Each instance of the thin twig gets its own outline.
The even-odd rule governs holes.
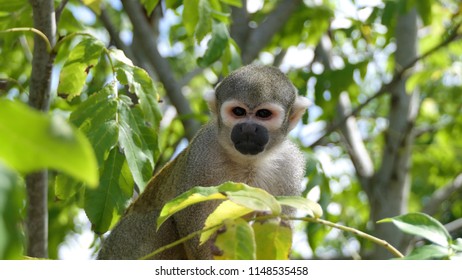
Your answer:
[[[146,260],[150,259],[154,256],[164,251],[176,246],[189,240],[199,235],[204,232],[215,229],[222,226],[224,224],[219,224],[217,225],[211,226],[194,232],[176,241],[161,247],[147,255],[144,256],[139,259],[142,260]]]
[[[46,45],[46,49],[48,53],[51,53],[52,47],[50,42],[45,34],[39,30],[35,28],[27,27],[19,27],[15,28],[12,28],[0,31],[0,33],[19,32],[31,32],[36,34],[44,41]]]
[[[337,224],[333,223],[329,221],[317,218],[303,217],[305,218],[288,218],[291,220],[299,220],[307,222],[316,223],[320,224],[339,229],[343,231],[352,233],[358,236],[366,239],[376,244],[385,248],[395,256],[399,258],[403,258],[404,256],[402,253],[386,241],[373,236],[356,229],[350,227]]]
[[[330,227],[339,229],[343,231],[352,233],[362,238],[369,240],[374,243],[385,248],[395,256],[399,258],[403,258],[404,256],[402,253],[386,241],[378,238],[356,229],[346,226],[341,225],[334,223],[318,218],[302,217],[304,218],[293,217],[282,215],[281,218],[285,220],[296,220],[308,222],[321,224]],[[174,242],[167,245],[161,247],[149,254],[139,259],[144,260],[149,259],[158,254],[164,251],[176,246],[189,240],[207,231],[215,229],[220,227],[224,224],[220,224],[212,226],[194,232]],[[251,220],[265,220],[272,219],[280,215],[266,215],[264,216],[257,216]]]

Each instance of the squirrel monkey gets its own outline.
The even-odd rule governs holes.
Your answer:
[[[304,157],[296,146],[287,139],[288,132],[293,129],[310,104],[308,98],[297,96],[295,87],[285,75],[275,67],[249,65],[234,71],[219,84],[213,93],[205,96],[213,115],[210,122],[199,131],[188,147],[151,179],[144,191],[132,204],[104,242],[98,256],[99,259],[138,259],[203,227],[205,220],[219,203],[211,201],[191,206],[170,218],[156,232],[156,221],[164,204],[184,192],[195,186],[215,186],[228,181],[240,182],[263,189],[276,196],[290,196],[299,195],[305,164]],[[210,241],[200,246],[196,238],[155,255],[155,259],[213,259],[213,249]]]

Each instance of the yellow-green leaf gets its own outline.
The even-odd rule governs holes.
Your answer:
[[[177,212],[185,208],[194,204],[206,201],[213,200],[222,200],[226,199],[226,196],[220,193],[215,191],[211,188],[205,187],[196,187],[185,193],[168,202],[163,208],[158,219],[157,224],[157,229],[171,216]]]
[[[289,206],[297,209],[302,210],[307,212],[309,216],[316,218],[322,217],[323,211],[321,207],[318,203],[312,201],[306,198],[293,196],[279,196],[275,199],[282,205]]]
[[[292,244],[292,231],[289,225],[282,222],[278,219],[273,219],[261,222],[257,221],[252,226],[254,231],[256,243],[256,257],[260,260],[285,260],[289,258],[289,256]]]
[[[234,219],[239,218],[243,216],[252,212],[253,210],[249,208],[239,205],[229,200],[228,200],[221,203],[206,219],[204,228],[207,228],[222,224],[225,220],[230,219]],[[200,243],[202,244],[208,240],[219,228],[214,228],[216,229],[209,230],[202,233],[200,237]]]
[[[83,0],[84,5],[85,5],[91,9],[97,14],[99,15],[101,12],[101,4],[103,0]]]
[[[88,74],[90,70],[98,61],[102,52],[105,48],[102,42],[93,38],[86,38],[79,43],[68,55],[68,58],[60,74],[58,89],[58,93],[68,95],[70,99],[81,94],[84,85]]]
[[[19,102],[15,102],[1,98],[0,103],[0,160],[12,168],[23,173],[27,173],[46,168],[54,169],[65,173],[94,187],[98,182],[98,168],[96,159],[92,148],[88,140],[84,135],[65,120],[61,116],[55,115],[50,116],[41,112],[36,111]]]
[[[162,210],[157,222],[158,229],[162,223],[172,215],[181,210],[191,205],[210,200],[221,199],[219,200],[229,199],[235,203],[253,210],[253,211],[268,212],[278,216],[281,212],[281,206],[275,198],[267,192],[262,189],[251,187],[242,183],[227,182],[219,186],[211,187],[195,187],[173,199],[166,204]]]
[[[217,253],[214,255],[214,259],[221,260],[253,260],[256,258],[254,233],[251,226],[244,220],[239,218],[235,220],[226,220],[224,223],[224,228],[218,233],[214,243],[217,249]]]

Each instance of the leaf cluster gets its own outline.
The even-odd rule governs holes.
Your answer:
[[[282,205],[302,210],[310,217],[319,218],[322,214],[322,209],[318,204],[302,197],[274,197],[262,189],[251,187],[242,183],[228,182],[215,187],[195,187],[166,203],[159,216],[157,224],[158,229],[171,216],[189,206],[206,201],[215,200],[223,201],[207,218],[202,230],[178,241],[174,244],[187,241],[199,234],[201,247],[211,239],[215,247],[215,259],[288,259],[292,242],[292,230],[288,224],[288,217],[282,214]],[[144,257],[148,258],[172,246],[168,245]]]

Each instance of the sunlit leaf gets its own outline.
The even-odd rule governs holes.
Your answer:
[[[280,197],[276,197],[277,201],[282,205],[289,206],[297,209],[302,210],[307,212],[309,216],[316,218],[318,218],[322,216],[323,212],[321,206],[317,203],[310,200],[306,198],[301,197],[289,196],[278,196]]]
[[[235,220],[226,220],[223,227],[217,235],[214,243],[217,252],[214,256],[215,259],[220,260],[251,260],[256,259],[255,244],[254,234],[251,226],[243,219],[237,219]]]
[[[63,69],[61,70],[58,88],[58,93],[68,95],[70,99],[81,94],[84,85],[88,74],[91,69],[98,61],[102,52],[105,48],[102,42],[93,38],[85,38],[68,54],[68,58],[64,65]]]
[[[424,245],[420,247],[415,248],[413,251],[403,258],[403,259],[412,260],[421,260],[442,259],[448,259],[449,257],[449,252],[448,248],[432,244],[428,244],[430,245]]]
[[[157,224],[158,224],[158,229],[162,223],[172,215],[181,210],[191,205],[210,200],[221,200],[228,199],[235,203],[253,210],[254,211],[269,212],[276,215],[280,214],[281,208],[279,204],[273,196],[261,189],[248,186],[242,183],[227,182],[219,186],[211,187],[195,187],[166,203],[160,214]]]
[[[21,103],[3,99],[0,102],[0,141],[0,161],[2,161],[12,168],[23,173],[27,173],[39,170],[45,168],[49,168],[64,172],[69,175],[90,185],[97,185],[98,179],[97,162],[92,148],[87,138],[79,131],[64,120],[61,116],[55,115],[50,116],[32,109]]]
[[[422,237],[436,244],[444,247],[448,247],[450,242],[451,238],[445,227],[439,222],[437,220],[426,214],[420,213],[411,213],[391,218],[383,219],[378,223],[391,222],[395,225],[401,230],[406,233],[411,234]]]
[[[198,59],[198,64],[203,67],[208,66],[219,59],[222,55],[227,46],[229,36],[227,28],[225,24],[220,22],[214,22],[212,32],[212,37],[208,43],[206,52],[202,57]]]

